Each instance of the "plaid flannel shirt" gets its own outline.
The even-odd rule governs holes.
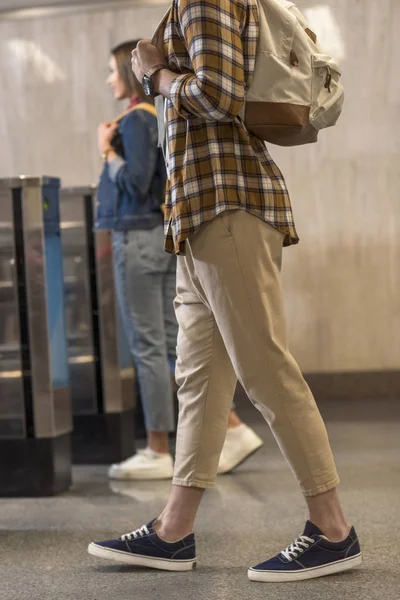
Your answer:
[[[250,84],[254,69],[259,32],[259,20],[257,0],[174,0],[163,33],[164,50],[170,69],[178,74],[172,85],[167,114],[168,167],[170,179],[167,191],[165,217],[165,250],[179,254],[184,254],[186,240],[204,223],[227,210],[243,209],[264,220],[284,234],[284,246],[298,242],[288,193],[283,176],[271,158],[264,142],[248,132],[239,116],[244,105],[245,93]]]

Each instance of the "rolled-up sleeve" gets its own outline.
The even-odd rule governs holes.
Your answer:
[[[245,17],[243,8],[239,4],[230,0],[177,0],[177,6],[179,21],[193,67],[194,73],[181,75],[174,80],[170,93],[170,98],[178,113],[185,119],[196,117],[211,121],[231,121],[239,115],[244,103],[245,87],[243,61],[243,50],[241,37],[242,21]]]

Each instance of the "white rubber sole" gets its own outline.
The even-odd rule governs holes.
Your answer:
[[[329,565],[320,566],[293,572],[269,571],[261,571],[250,568],[248,571],[248,577],[251,581],[268,582],[274,583],[283,582],[291,582],[311,579],[334,574],[349,570],[357,567],[362,564],[362,553],[361,553],[353,557],[344,559]]]
[[[122,563],[127,564],[161,570],[172,571],[189,571],[196,567],[196,559],[184,560],[174,560],[145,557],[131,553],[105,548],[94,543],[90,543],[88,547],[88,553],[93,556]]]

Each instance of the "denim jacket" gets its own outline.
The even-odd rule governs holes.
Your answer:
[[[164,201],[166,177],[165,165],[161,149],[157,145],[158,139],[157,118],[145,110],[138,109],[129,113],[120,121],[118,129],[124,152],[124,158],[119,156],[109,163],[105,163],[98,187],[96,229],[126,230],[133,229],[150,229],[163,222],[163,216],[160,208]]]

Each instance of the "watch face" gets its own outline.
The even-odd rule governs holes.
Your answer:
[[[144,91],[147,96],[150,96],[152,92],[151,84],[151,80],[146,73],[143,77],[143,79],[142,83]]]

